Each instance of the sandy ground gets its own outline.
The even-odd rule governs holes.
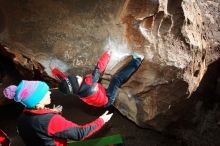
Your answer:
[[[171,137],[149,129],[145,129],[138,127],[132,122],[123,116],[113,107],[108,109],[115,114],[110,121],[110,122],[105,125],[101,130],[90,138],[96,138],[110,135],[119,134],[123,135],[124,142],[126,146],[177,146],[181,145],[181,142],[177,140],[173,137]],[[60,93],[55,91],[52,95],[52,103],[57,104],[63,105],[63,116],[72,121],[78,124],[84,124],[93,120],[100,116],[107,109],[101,108],[96,108],[85,104],[74,97],[64,96]],[[20,138],[17,134],[16,129],[16,121],[22,111],[23,107],[18,104],[14,104],[7,106],[0,108],[0,114],[1,118],[0,123],[0,128],[7,132],[10,137],[12,142],[12,146],[20,146],[24,145]]]

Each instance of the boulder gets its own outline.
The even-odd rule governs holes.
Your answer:
[[[109,1],[89,0],[55,1],[53,0],[41,1],[0,0],[0,7],[0,42],[2,45],[1,49],[5,49],[13,54],[20,53],[20,55],[14,55],[11,60],[16,64],[15,67],[22,76],[29,75],[28,79],[36,78],[50,81],[49,77],[51,77],[49,66],[50,62],[55,62],[60,69],[65,72],[83,75],[92,70],[101,55],[105,49],[110,48],[114,51],[105,73],[110,75],[110,77],[129,61],[131,52],[138,52],[144,55],[145,59],[140,67],[126,83],[120,88],[118,96],[114,106],[124,115],[142,127],[148,127],[149,125],[159,130],[163,129],[170,123],[178,119],[183,113],[189,109],[188,102],[190,96],[197,88],[206,71],[209,64],[219,59],[220,46],[219,13],[219,3],[215,1],[210,1],[202,0],[198,1],[192,0],[148,0],[144,1],[140,0],[113,0]],[[109,82],[108,78],[103,77],[102,83],[107,87]]]

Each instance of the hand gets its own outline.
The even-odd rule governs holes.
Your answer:
[[[111,55],[112,51],[109,49],[111,48],[107,49],[107,54]]]
[[[108,122],[111,118],[113,114],[114,113],[108,114],[109,111],[106,111],[104,114],[99,117],[99,118],[103,119],[104,123]]]
[[[53,105],[53,111],[60,113],[62,112],[63,107],[60,105],[57,106]]]
[[[52,71],[55,67],[56,69],[56,67],[55,63],[51,61],[49,65],[49,67]]]

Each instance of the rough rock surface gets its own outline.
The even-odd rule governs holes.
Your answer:
[[[140,125],[144,126],[147,123],[161,129],[171,121],[175,121],[187,107],[187,101],[191,94],[198,86],[209,64],[219,58],[219,51],[220,41],[219,37],[220,33],[218,24],[219,24],[219,1],[193,1],[181,0],[173,1],[169,0],[165,1],[139,1],[129,0],[123,13],[122,19],[126,27],[126,33],[129,45],[135,49],[145,54],[145,61],[138,71],[123,87],[116,104],[117,108],[128,117]]]
[[[145,59],[139,69],[121,88],[115,106],[119,111],[140,126],[144,127],[148,124],[160,130],[164,128],[169,123],[178,119],[181,114],[187,109],[187,101],[190,96],[197,88],[209,64],[219,59],[220,45],[220,37],[219,0],[129,0],[113,0],[109,1],[89,0],[56,1],[50,0],[46,1],[10,0],[0,0],[0,41],[2,45],[10,47],[10,52],[16,51],[22,54],[31,60],[34,60],[42,64],[41,72],[45,71],[50,75],[48,64],[54,61],[64,71],[78,73],[82,74],[92,69],[96,63],[103,50],[109,47],[113,50],[113,56],[107,69],[106,72],[112,74],[119,69],[121,65],[116,65],[119,61],[122,64],[128,63],[129,58],[121,60],[130,53],[134,51],[141,53],[145,55]],[[22,60],[18,59],[20,65],[25,66]],[[103,81],[107,86],[108,81]],[[27,69],[33,70],[32,66]],[[29,66],[29,62],[25,65]]]

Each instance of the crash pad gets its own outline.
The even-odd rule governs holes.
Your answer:
[[[124,146],[122,136],[119,134],[115,135],[114,135],[98,138],[85,140],[83,141],[70,141],[68,142],[68,146]]]

